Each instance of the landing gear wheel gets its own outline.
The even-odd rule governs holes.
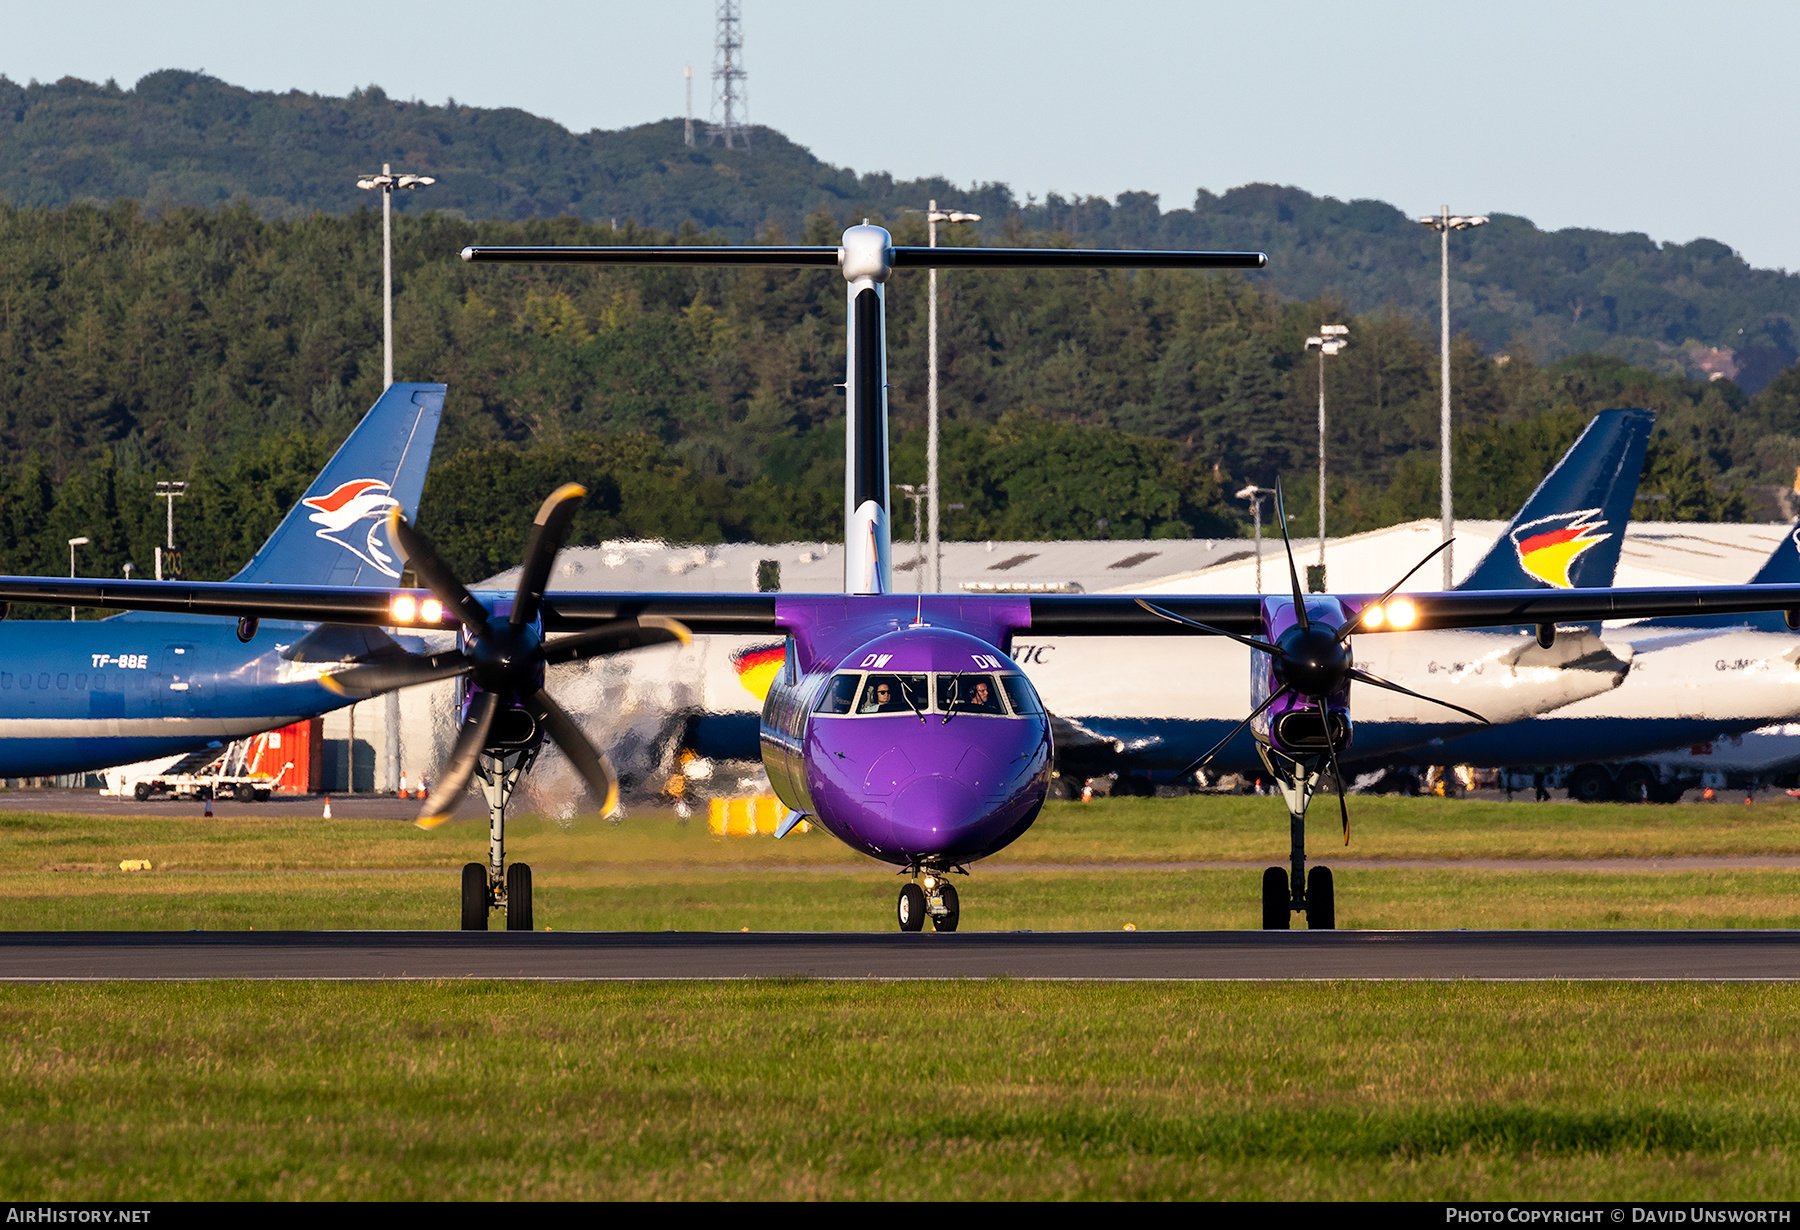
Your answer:
[[[924,892],[915,884],[908,883],[900,891],[897,904],[897,917],[899,929],[904,932],[917,932],[922,930],[927,914]]]
[[[1308,925],[1309,929],[1335,929],[1335,900],[1333,876],[1331,870],[1325,867],[1315,867],[1309,871],[1306,896]]]
[[[532,877],[531,868],[527,864],[515,863],[506,869],[506,930],[511,931],[534,931],[533,918]]]
[[[938,932],[954,932],[958,928],[960,909],[958,895],[953,886],[946,882],[940,882],[939,889],[945,912],[940,915],[932,915],[933,927]]]
[[[468,863],[463,867],[461,902],[461,929],[467,931],[483,931],[488,930],[489,900],[487,867],[480,863]]]
[[[1615,794],[1613,778],[1607,770],[1597,765],[1583,765],[1569,775],[1567,783],[1567,795],[1572,800],[1583,802],[1602,802],[1612,800]]]
[[[1625,802],[1662,803],[1663,791],[1652,770],[1643,764],[1634,762],[1625,766],[1619,773],[1616,785],[1618,797]]]
[[[1264,874],[1262,884],[1262,930],[1288,930],[1291,925],[1291,917],[1288,873],[1281,867],[1269,867]]]
[[[137,782],[133,789],[134,798],[140,802],[149,800],[153,790],[148,782]]]

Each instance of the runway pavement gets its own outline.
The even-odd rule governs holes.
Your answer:
[[[0,934],[0,981],[257,979],[408,979],[701,980],[783,977],[835,979],[1284,980],[1800,980],[1800,931],[1247,932],[775,933],[152,932]]]

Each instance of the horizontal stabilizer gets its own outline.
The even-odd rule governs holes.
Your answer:
[[[474,263],[777,267],[781,268],[839,268],[843,249],[824,246],[673,246],[659,247],[619,246],[465,247],[461,253],[463,260]],[[892,268],[1100,268],[1261,269],[1267,266],[1267,256],[1259,252],[1166,251],[1115,249],[894,247],[889,249]]]

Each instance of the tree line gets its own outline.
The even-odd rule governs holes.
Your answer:
[[[673,232],[688,223],[743,244],[774,226],[796,234],[821,207],[841,222],[939,203],[983,215],[977,231],[991,244],[1019,232],[1059,234],[1084,247],[1253,248],[1270,252],[1271,267],[1257,278],[1289,301],[1307,302],[1333,292],[1358,313],[1392,308],[1424,323],[1437,305],[1438,243],[1411,215],[1381,201],[1321,198],[1296,188],[1257,184],[1165,202],[1153,194],[1017,196],[1005,183],[953,184],[938,176],[912,179],[830,165],[778,131],[756,127],[750,150],[684,144],[680,119],[578,134],[522,110],[400,100],[373,84],[341,97],[244,89],[199,72],[170,69],[149,73],[131,87],[73,79],[21,85],[0,76],[0,197],[18,206],[63,206],[138,198],[157,211],[242,200],[262,218],[300,220],[314,212],[351,214],[369,198],[353,180],[385,162],[439,179],[433,188],[395,201],[405,211],[445,210],[470,219],[579,217],[603,225],[627,222]],[[1527,348],[1544,362],[1587,351],[1608,353],[1667,375],[1699,375],[1699,350],[1727,347],[1742,387],[1755,392],[1799,356],[1800,275],[1753,267],[1715,238],[1659,245],[1647,236],[1573,228],[1549,233],[1518,216],[1495,215],[1490,226],[1452,239],[1452,288],[1459,324],[1492,354]]]
[[[597,493],[576,529],[581,541],[628,535],[702,541],[832,538],[841,533],[843,281],[828,271],[486,268],[456,258],[464,244],[715,242],[692,226],[677,235],[573,219],[481,223],[430,212],[396,222],[396,376],[451,386],[421,520],[470,577],[512,566],[534,506],[559,481],[584,481]],[[154,481],[184,478],[193,485],[176,518],[189,576],[222,578],[241,566],[380,391],[380,219],[372,210],[270,222],[246,206],[147,212],[120,201],[106,207],[0,208],[0,546],[9,571],[58,573],[68,568],[66,538],[90,536],[83,569],[114,574],[128,559],[143,570],[162,530]],[[941,278],[945,501],[966,504],[945,526],[958,538],[1234,536],[1247,524],[1237,487],[1285,479],[1298,533],[1308,532],[1316,458],[1318,363],[1303,343],[1323,320],[1348,324],[1351,347],[1325,362],[1332,533],[1436,513],[1437,358],[1435,340],[1403,312],[1354,312],[1336,298],[1294,303],[1239,275],[995,270]],[[1790,370],[1753,398],[1728,381],[1697,382],[1594,354],[1536,363],[1527,348],[1494,357],[1463,336],[1452,349],[1461,516],[1507,516],[1594,411],[1622,404],[1659,412],[1646,490],[1668,490],[1658,513],[1685,519],[1744,517],[1755,485],[1791,485],[1800,457],[1800,379]],[[888,285],[895,482],[924,480],[925,277],[902,271]],[[820,210],[795,239],[835,243],[840,219]],[[899,243],[924,242],[916,215],[887,219]],[[1024,231],[1012,243],[1067,243],[1066,236]]]

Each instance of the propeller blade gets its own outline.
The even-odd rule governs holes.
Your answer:
[[[1381,678],[1361,668],[1352,670],[1348,675],[1351,679],[1455,710],[1486,724],[1492,723],[1480,714],[1456,704],[1422,694]]]
[[[1239,733],[1281,697],[1291,689],[1285,685],[1268,697],[1227,735],[1202,756],[1175,775],[1177,780],[1201,768]]]
[[[634,620],[619,620],[546,642],[543,649],[545,663],[552,665],[621,652],[650,645],[673,642],[691,644],[691,634],[685,625],[676,620],[658,616],[642,616]]]
[[[1289,570],[1296,616],[1298,622],[1302,630],[1309,630],[1310,624],[1306,611],[1303,592],[1299,581],[1289,537],[1280,480],[1277,478],[1275,485],[1275,502],[1277,515],[1281,530]]]
[[[596,799],[601,801],[603,815],[611,814],[618,807],[618,781],[616,772],[605,754],[594,747],[570,715],[541,688],[525,701],[526,706],[531,709],[549,736],[561,749],[584,779]]]
[[[557,489],[542,504],[532,525],[510,619],[513,626],[522,626],[536,619],[555,558],[566,540],[571,522],[588,489],[570,482]]]
[[[390,510],[388,522],[389,535],[417,577],[470,631],[478,634],[485,633],[488,627],[487,613],[438,556],[433,545],[409,523],[396,507]]]
[[[432,829],[446,821],[461,799],[474,772],[501,703],[497,695],[484,691],[476,693],[471,702],[469,712],[449,756],[440,770],[440,776],[415,823],[419,828]]]
[[[1435,556],[1453,544],[1453,537],[1441,543],[1424,557],[1397,582],[1372,603],[1364,607],[1362,612],[1339,632],[1338,639],[1340,643],[1360,627],[1364,613],[1372,606],[1382,606],[1406,581]]]
[[[1182,616],[1139,598],[1137,604],[1157,617],[1213,635],[1223,636],[1256,650],[1279,656],[1281,651],[1277,646],[1208,625]]]
[[[1344,844],[1349,845],[1349,821],[1343,776],[1340,769],[1329,723],[1329,715],[1324,698],[1318,700],[1318,708],[1327,745],[1334,782],[1339,800],[1343,826]]]
[[[369,695],[455,677],[468,672],[473,666],[459,649],[430,655],[412,655],[384,662],[380,661],[356,665],[320,677],[320,683],[329,690],[343,697],[352,694]]]

